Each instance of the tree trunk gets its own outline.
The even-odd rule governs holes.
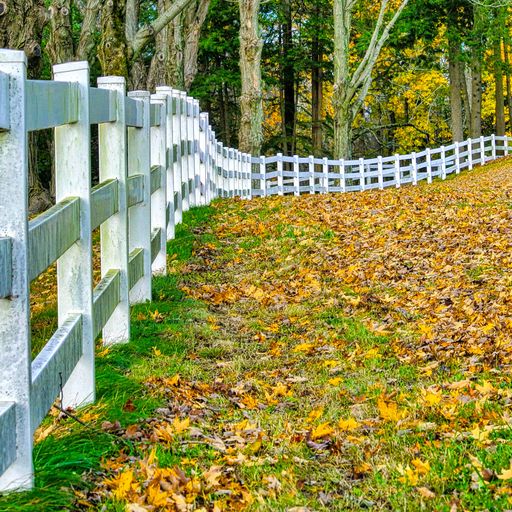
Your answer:
[[[284,106],[283,131],[285,139],[284,144],[284,150],[285,154],[294,155],[294,140],[296,112],[295,95],[295,73],[293,55],[293,44],[292,9],[290,0],[282,0],[282,12],[283,18],[282,31],[283,35],[282,54],[283,67],[282,68],[282,85],[284,96]]]
[[[512,122],[512,87],[510,70],[509,47],[508,40],[504,40],[504,48],[505,70],[506,83],[507,95],[507,105],[509,121],[509,130],[511,130]]]
[[[98,23],[98,15],[102,4],[102,0],[88,0],[84,8],[84,12],[82,26],[76,54],[76,60],[87,60],[91,66],[96,59],[96,51],[95,30]]]
[[[198,68],[198,54],[201,31],[207,15],[210,3],[210,0],[198,0],[186,9],[185,16],[185,38],[183,62],[183,71],[185,90],[189,90],[197,74]]]
[[[334,0],[334,78],[333,97],[334,119],[334,154],[335,158],[349,158],[351,154],[352,117],[350,108],[349,89],[349,82],[350,78],[349,63],[350,39],[352,16],[353,2],[345,0]]]
[[[102,70],[103,75],[107,75],[122,76],[128,78],[128,52],[125,27],[125,0],[107,0],[103,5],[101,13],[101,37],[98,48],[98,55]]]
[[[321,47],[319,34],[321,30],[321,26],[316,26],[314,31],[312,45],[312,57],[311,80],[312,89],[311,92],[312,114],[312,142],[313,154],[317,156],[322,156],[322,151],[323,134],[322,125],[322,110],[323,92],[322,88],[323,82],[322,69],[323,53]],[[319,3],[315,3],[315,19],[319,21],[321,13]]]
[[[260,0],[239,0],[240,18],[240,48],[241,90],[240,104],[241,114],[239,136],[239,145],[240,151],[256,155],[260,155],[263,138],[262,126],[263,122],[262,88],[261,83],[261,56],[263,43],[260,37],[258,17],[260,4]]]
[[[50,35],[46,46],[46,50],[50,58],[51,64],[58,64],[73,61],[75,57],[75,53],[73,43],[71,21],[71,0],[53,0],[49,10],[50,12]]]
[[[460,142],[464,140],[463,121],[462,94],[461,63],[461,55],[460,44],[457,37],[452,36],[452,38],[449,33],[448,49],[449,69],[450,98],[451,122],[452,138],[454,142]]]
[[[481,124],[482,91],[481,61],[479,50],[473,49],[471,57],[471,95],[470,99],[471,103],[470,122],[470,138],[477,138],[482,135]]]
[[[495,87],[496,91],[495,96],[495,106],[496,126],[495,124],[496,135],[501,136],[505,136],[505,119],[503,74],[501,50],[501,38],[499,38],[494,44],[494,55],[495,77]]]
[[[44,0],[12,0],[7,3],[3,3],[4,10],[0,11],[0,47],[23,50],[27,56],[28,62],[27,78],[38,78],[40,69],[42,52],[41,45],[44,26],[48,20],[48,14],[44,6]],[[48,208],[52,204],[50,193],[43,185],[39,174],[38,157],[38,140],[37,133],[29,133],[29,209],[30,213],[38,213]]]

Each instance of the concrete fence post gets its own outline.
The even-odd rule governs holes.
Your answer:
[[[0,50],[0,72],[5,74],[9,84],[9,94],[1,104],[8,112],[6,118],[9,130],[0,132],[0,237],[10,238],[12,270],[9,297],[0,299],[0,413],[1,417],[15,419],[15,429],[0,429],[0,475],[0,491],[20,490],[32,488],[33,480],[32,447],[33,443],[30,413],[31,363],[29,282],[28,271],[28,147],[26,125],[26,98],[25,89],[27,60],[24,52]]]
[[[80,197],[80,239],[65,253],[60,257],[57,263],[58,305],[58,320],[59,326],[64,323],[69,315],[80,312],[82,316],[82,356],[63,389],[63,408],[75,407],[93,402],[95,398],[95,353],[93,319],[92,236],[90,197],[91,191],[91,183],[89,103],[89,67],[87,62],[74,62],[53,66],[54,81],[77,82],[79,87],[79,122],[55,128],[55,178],[57,203],[72,196]]]
[[[116,179],[118,184],[118,212],[105,221],[100,227],[101,239],[101,270],[103,275],[112,268],[120,271],[120,301],[104,327],[102,333],[104,343],[108,344],[128,342],[130,338],[130,317],[128,260],[129,256],[128,229],[127,178],[127,134],[125,110],[125,96],[126,92],[125,79],[121,77],[100,77],[98,81],[98,88],[111,90],[115,97],[116,121],[100,124],[98,128],[99,144],[99,174],[100,182],[111,179]]]

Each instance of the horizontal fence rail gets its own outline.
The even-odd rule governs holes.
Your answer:
[[[151,300],[152,274],[166,274],[166,243],[175,236],[175,228],[189,208],[210,204],[213,199],[235,197],[246,199],[260,196],[360,191],[428,182],[492,160],[509,152],[509,138],[489,136],[411,154],[343,161],[323,158],[275,155],[255,157],[225,146],[216,138],[207,113],[201,113],[198,101],[170,87],[158,87],[155,95],[141,90],[127,93],[123,77],[100,77],[96,88],[90,86],[89,66],[83,62],[55,65],[53,81],[27,80],[24,52],[0,50],[0,255],[0,491],[30,489],[33,484],[32,442],[34,433],[59,395],[64,407],[75,407],[95,401],[94,343],[100,333],[105,344],[124,343],[130,340],[130,304]],[[28,220],[28,132],[54,128],[54,149],[56,204],[34,219]],[[33,361],[31,355],[30,328],[30,282],[47,270],[57,262],[58,329]],[[91,128],[98,125],[99,184],[91,187]],[[100,230],[101,280],[94,286],[92,275],[92,231]]]

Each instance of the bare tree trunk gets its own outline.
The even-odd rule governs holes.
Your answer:
[[[506,83],[507,95],[507,105],[509,121],[509,130],[511,129],[512,123],[512,87],[510,69],[509,48],[509,44],[506,39],[504,42],[504,48],[505,70]]]
[[[258,19],[260,0],[239,0],[240,16],[240,63],[242,92],[241,90],[240,104],[241,114],[239,136],[239,147],[241,151],[255,155],[260,155],[263,138],[262,126],[263,122],[262,88],[261,81],[261,56],[263,43],[260,36]]]
[[[75,57],[75,53],[73,45],[71,21],[71,0],[53,0],[49,10],[50,12],[50,36],[46,48],[52,64],[57,64],[65,62],[73,61]]]
[[[28,57],[28,78],[37,78],[39,74],[42,53],[41,44],[44,27],[49,17],[42,0],[11,0],[8,4],[8,8],[0,12],[0,47],[23,50]],[[29,133],[29,211],[34,214],[46,209],[52,204],[49,191],[43,186],[39,173],[38,158],[38,140],[37,133]]]
[[[98,55],[103,74],[128,77],[128,52],[125,27],[125,12],[126,0],[109,0],[103,3],[101,14],[101,37],[98,49]]]
[[[98,23],[98,17],[102,1],[103,0],[88,0],[84,8],[82,26],[76,54],[77,60],[86,60],[91,64],[95,61],[96,57],[95,29]]]
[[[471,95],[470,99],[471,103],[470,122],[470,138],[477,138],[482,135],[481,124],[482,91],[481,61],[480,54],[478,50],[473,49],[471,59],[470,70],[471,68]]]
[[[498,38],[494,45],[494,55],[495,77],[495,87],[496,91],[495,96],[496,135],[501,136],[505,136],[505,113],[503,76],[501,48],[501,38]]]
[[[409,0],[401,0],[391,19],[387,23],[385,19],[388,9],[389,0],[381,0],[379,13],[372,35],[365,53],[353,73],[349,65],[352,12],[356,4],[356,0],[334,0],[333,4],[334,22],[334,84],[333,93],[334,121],[334,158],[347,158],[351,156],[351,144],[352,122],[362,108],[372,82],[372,72],[383,47],[387,41],[391,31],[403,10],[407,4]]]
[[[185,14],[185,39],[183,61],[183,69],[184,83],[186,90],[189,90],[197,74],[198,68],[198,54],[201,31],[206,18],[211,0],[199,0],[187,8]]]
[[[319,156],[322,154],[323,131],[322,128],[322,103],[323,99],[322,82],[322,67],[323,53],[320,44],[320,39],[319,34],[321,27],[318,26],[314,32],[312,44],[312,65],[311,74],[312,94],[311,98],[312,106],[312,140],[313,154]],[[316,2],[315,11],[315,19],[320,20],[320,5]]]
[[[284,150],[285,154],[293,155],[295,145],[294,140],[296,111],[295,96],[295,73],[293,55],[293,40],[292,9],[290,0],[282,0],[283,21],[282,28],[283,37],[282,42],[283,61],[282,76],[282,84],[284,95],[284,116],[283,120],[284,146]]]
[[[449,33],[448,38],[449,81],[450,85],[450,101],[452,138],[454,142],[460,142],[464,139],[463,120],[462,95],[461,88],[462,90],[461,67],[461,57],[460,44],[457,37],[452,36],[452,38]]]

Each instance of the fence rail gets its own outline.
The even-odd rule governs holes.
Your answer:
[[[105,345],[130,341],[130,304],[151,300],[151,275],[166,273],[166,242],[175,236],[175,227],[189,208],[209,204],[213,198],[238,196],[245,199],[260,196],[291,194],[341,192],[415,184],[425,179],[429,182],[508,154],[509,138],[490,136],[414,154],[344,161],[294,156],[253,157],[222,145],[209,124],[208,113],[201,113],[198,102],[183,92],[159,86],[154,95],[144,91],[127,92],[123,77],[99,77],[97,88],[90,87],[88,63],[77,62],[53,66],[54,81],[35,81],[26,79],[26,59],[24,53],[0,49],[0,491],[31,488],[33,484],[32,436],[59,394],[63,393],[63,407],[84,405],[95,400],[94,343],[100,332]],[[53,128],[56,189],[56,205],[33,220],[28,220],[28,132]],[[30,328],[30,282],[57,261],[58,329],[33,361],[31,357]],[[91,187],[91,125],[98,125],[99,184]],[[100,229],[101,280],[93,287],[92,268],[92,231]]]

